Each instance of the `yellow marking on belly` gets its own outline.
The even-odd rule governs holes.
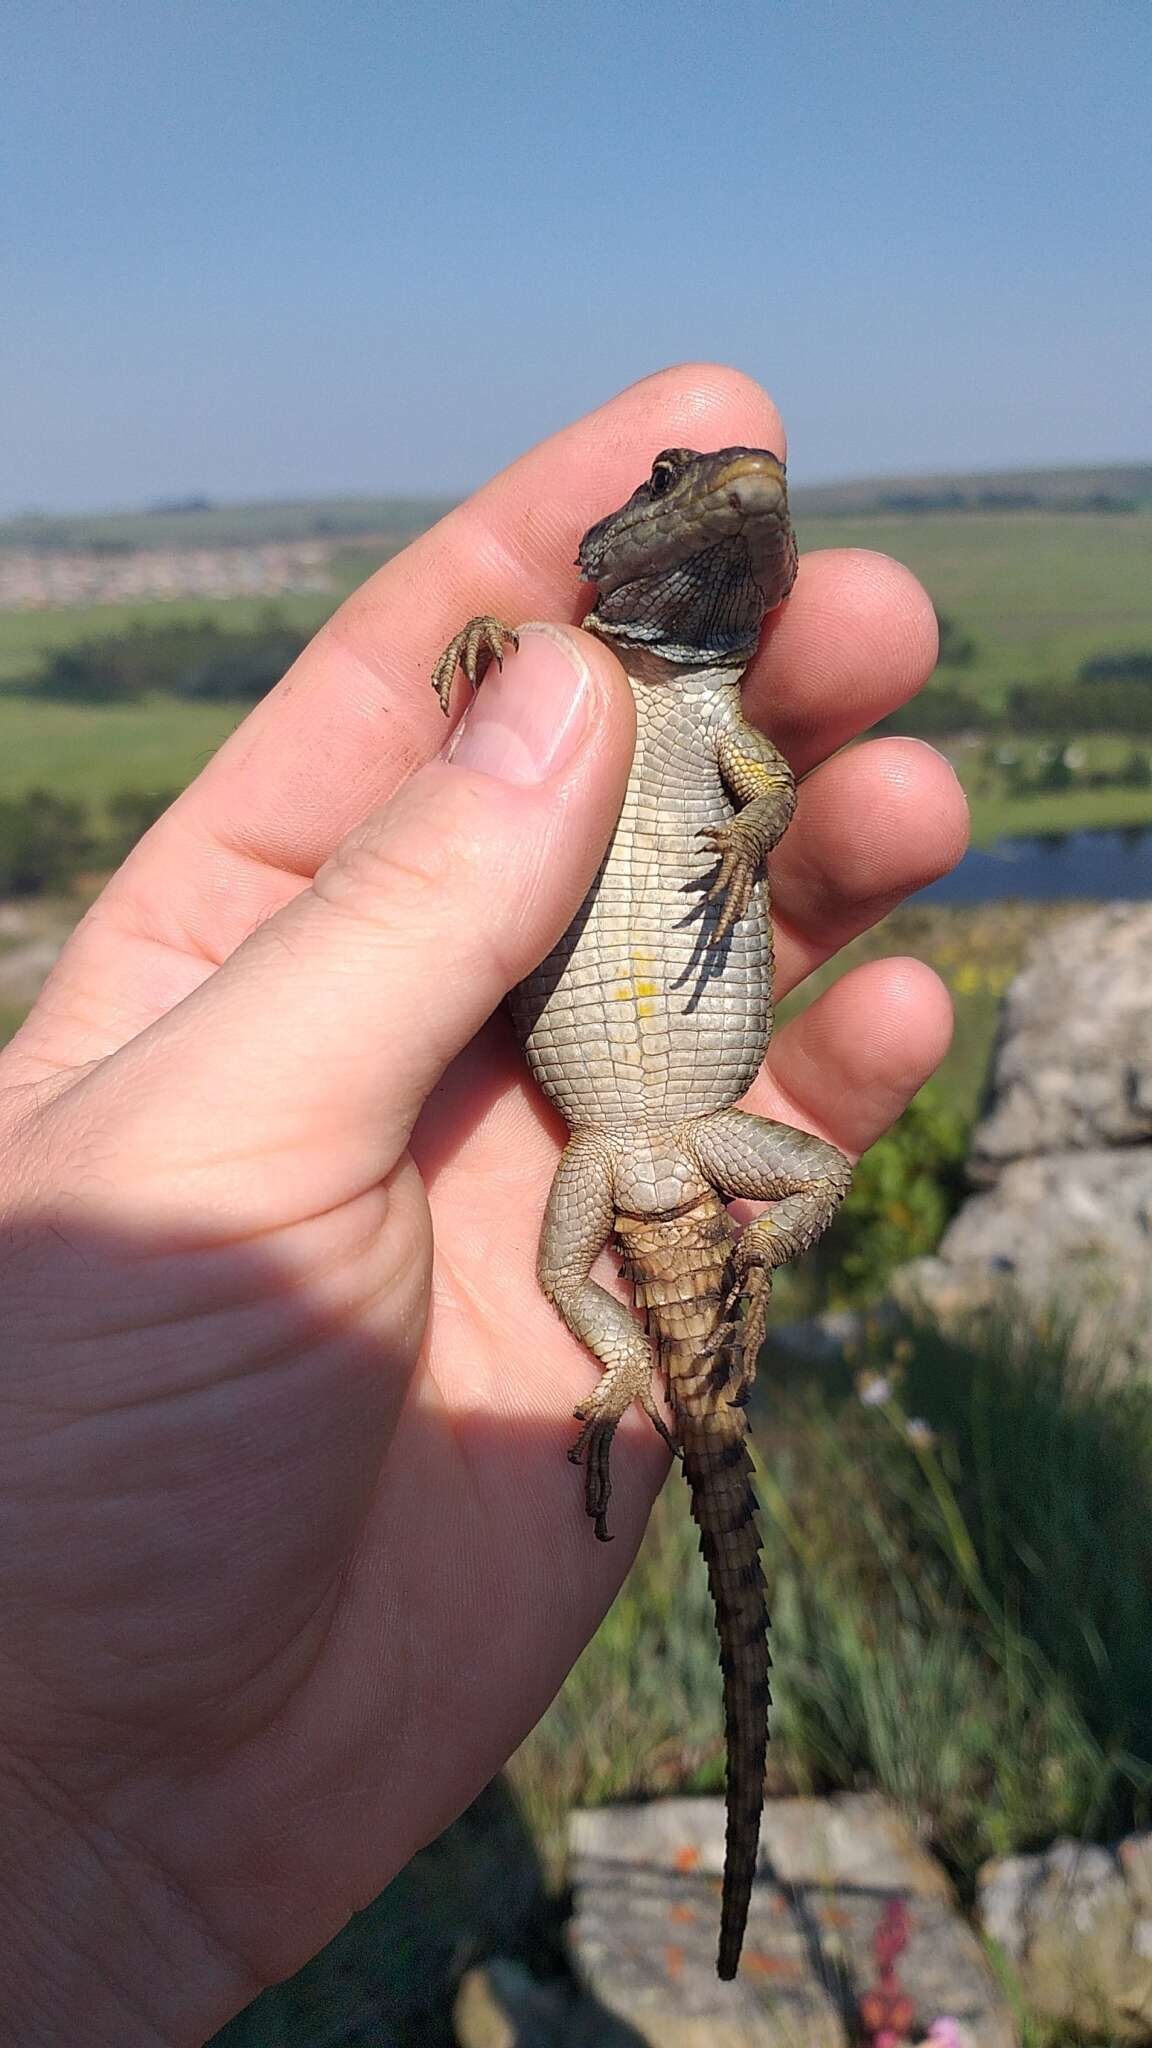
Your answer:
[[[654,1014],[653,998],[660,994],[659,984],[653,979],[629,979],[621,979],[612,988],[612,999],[621,1002],[636,1002],[638,1016],[645,1017]],[[650,953],[643,956],[646,964],[651,965],[652,957]]]

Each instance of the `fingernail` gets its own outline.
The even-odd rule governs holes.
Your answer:
[[[533,625],[522,632],[518,652],[508,652],[499,671],[493,662],[445,750],[446,759],[517,785],[538,783],[562,769],[579,746],[587,726],[591,688],[590,671],[572,639],[546,625]]]

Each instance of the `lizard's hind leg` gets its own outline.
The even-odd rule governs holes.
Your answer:
[[[741,1233],[733,1250],[729,1294],[713,1347],[729,1360],[728,1399],[746,1397],[764,1336],[773,1272],[812,1244],[823,1233],[847,1191],[852,1173],[847,1158],[828,1142],[784,1124],[733,1108],[700,1119],[692,1128],[692,1152],[702,1172],[726,1199],[764,1200],[771,1206]]]
[[[540,1285],[574,1335],[592,1352],[604,1369],[597,1387],[574,1413],[583,1426],[568,1456],[575,1462],[585,1462],[585,1502],[599,1540],[608,1540],[606,1515],[610,1496],[610,1448],[617,1425],[633,1401],[638,1401],[670,1448],[676,1448],[655,1401],[652,1386],[654,1360],[649,1340],[630,1309],[590,1278],[593,1264],[612,1236],[615,1214],[613,1158],[609,1146],[590,1133],[571,1138],[557,1170],[545,1213],[538,1263]]]

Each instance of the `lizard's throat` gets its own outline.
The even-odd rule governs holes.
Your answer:
[[[754,577],[748,548],[740,536],[724,540],[681,561],[601,592],[583,624],[611,643],[646,648],[664,659],[704,666],[725,665],[751,657],[766,607],[764,596]]]

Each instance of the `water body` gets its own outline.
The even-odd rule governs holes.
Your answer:
[[[1015,898],[1034,900],[1152,898],[1152,828],[1129,828],[1007,838],[970,850],[955,871],[921,891],[913,900],[955,904],[977,904]]]

